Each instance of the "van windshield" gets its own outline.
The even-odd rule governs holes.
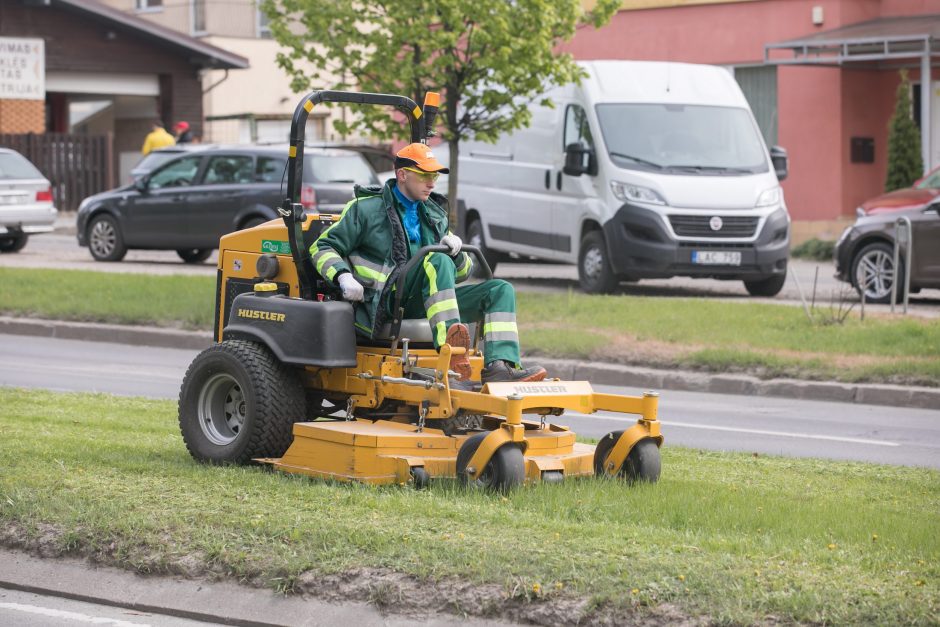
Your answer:
[[[621,168],[685,175],[739,175],[765,172],[769,170],[766,156],[755,125],[745,109],[713,106],[660,104],[617,104],[597,104],[597,112],[602,134],[612,160]]]

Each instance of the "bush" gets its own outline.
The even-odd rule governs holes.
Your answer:
[[[835,241],[821,240],[812,238],[791,249],[791,256],[795,258],[799,258],[820,261],[830,261],[833,257],[834,253]]]
[[[908,80],[906,71],[902,69],[900,82],[897,92],[896,108],[889,124],[888,151],[888,163],[885,192],[908,187],[924,174],[920,133],[911,116],[910,84]]]

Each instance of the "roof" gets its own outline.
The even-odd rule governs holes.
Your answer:
[[[815,33],[795,39],[765,45],[765,63],[780,65],[794,64],[835,65],[910,60],[940,53],[932,48],[932,41],[940,39],[940,14],[899,17],[884,17]],[[792,50],[793,57],[772,56],[772,51]]]
[[[250,67],[248,59],[174,30],[103,4],[95,0],[51,0],[51,4],[58,6],[70,11],[81,13],[94,19],[118,25],[133,32],[138,38],[149,40],[187,55],[192,63],[206,68],[221,69],[242,69]]]

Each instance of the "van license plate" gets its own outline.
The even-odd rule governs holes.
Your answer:
[[[692,251],[692,263],[696,264],[711,265],[725,265],[740,266],[741,262],[741,253],[738,251]]]

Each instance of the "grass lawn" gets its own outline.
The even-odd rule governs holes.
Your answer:
[[[585,480],[520,489],[505,497],[463,491],[451,482],[433,482],[430,491],[326,483],[271,472],[255,467],[205,467],[191,461],[176,428],[176,403],[85,394],[61,394],[0,388],[0,543],[61,554],[84,555],[133,570],[158,573],[213,573],[274,588],[329,596],[331,576],[353,572],[395,574],[415,583],[415,598],[433,597],[458,612],[504,614],[511,608],[569,607],[565,620],[605,620],[621,624],[633,613],[669,611],[667,621],[700,615],[721,623],[936,624],[940,611],[940,473],[924,469],[706,452],[665,446],[662,476],[659,484],[630,487],[618,482]],[[364,595],[375,603],[409,599],[401,578]],[[460,592],[469,583],[477,593],[471,598]]]
[[[806,378],[907,383],[935,386],[940,382],[940,321],[888,316],[870,316],[863,322],[853,315],[842,324],[832,324],[825,308],[811,322],[800,307],[724,302],[706,299],[674,299],[622,296],[592,296],[573,292],[566,294],[518,293],[518,315],[522,345],[528,354],[598,360],[668,368],[677,367],[726,372],[750,372],[764,377],[783,376]],[[143,275],[76,271],[0,268],[0,314],[210,330],[213,319],[215,280],[211,277]]]

